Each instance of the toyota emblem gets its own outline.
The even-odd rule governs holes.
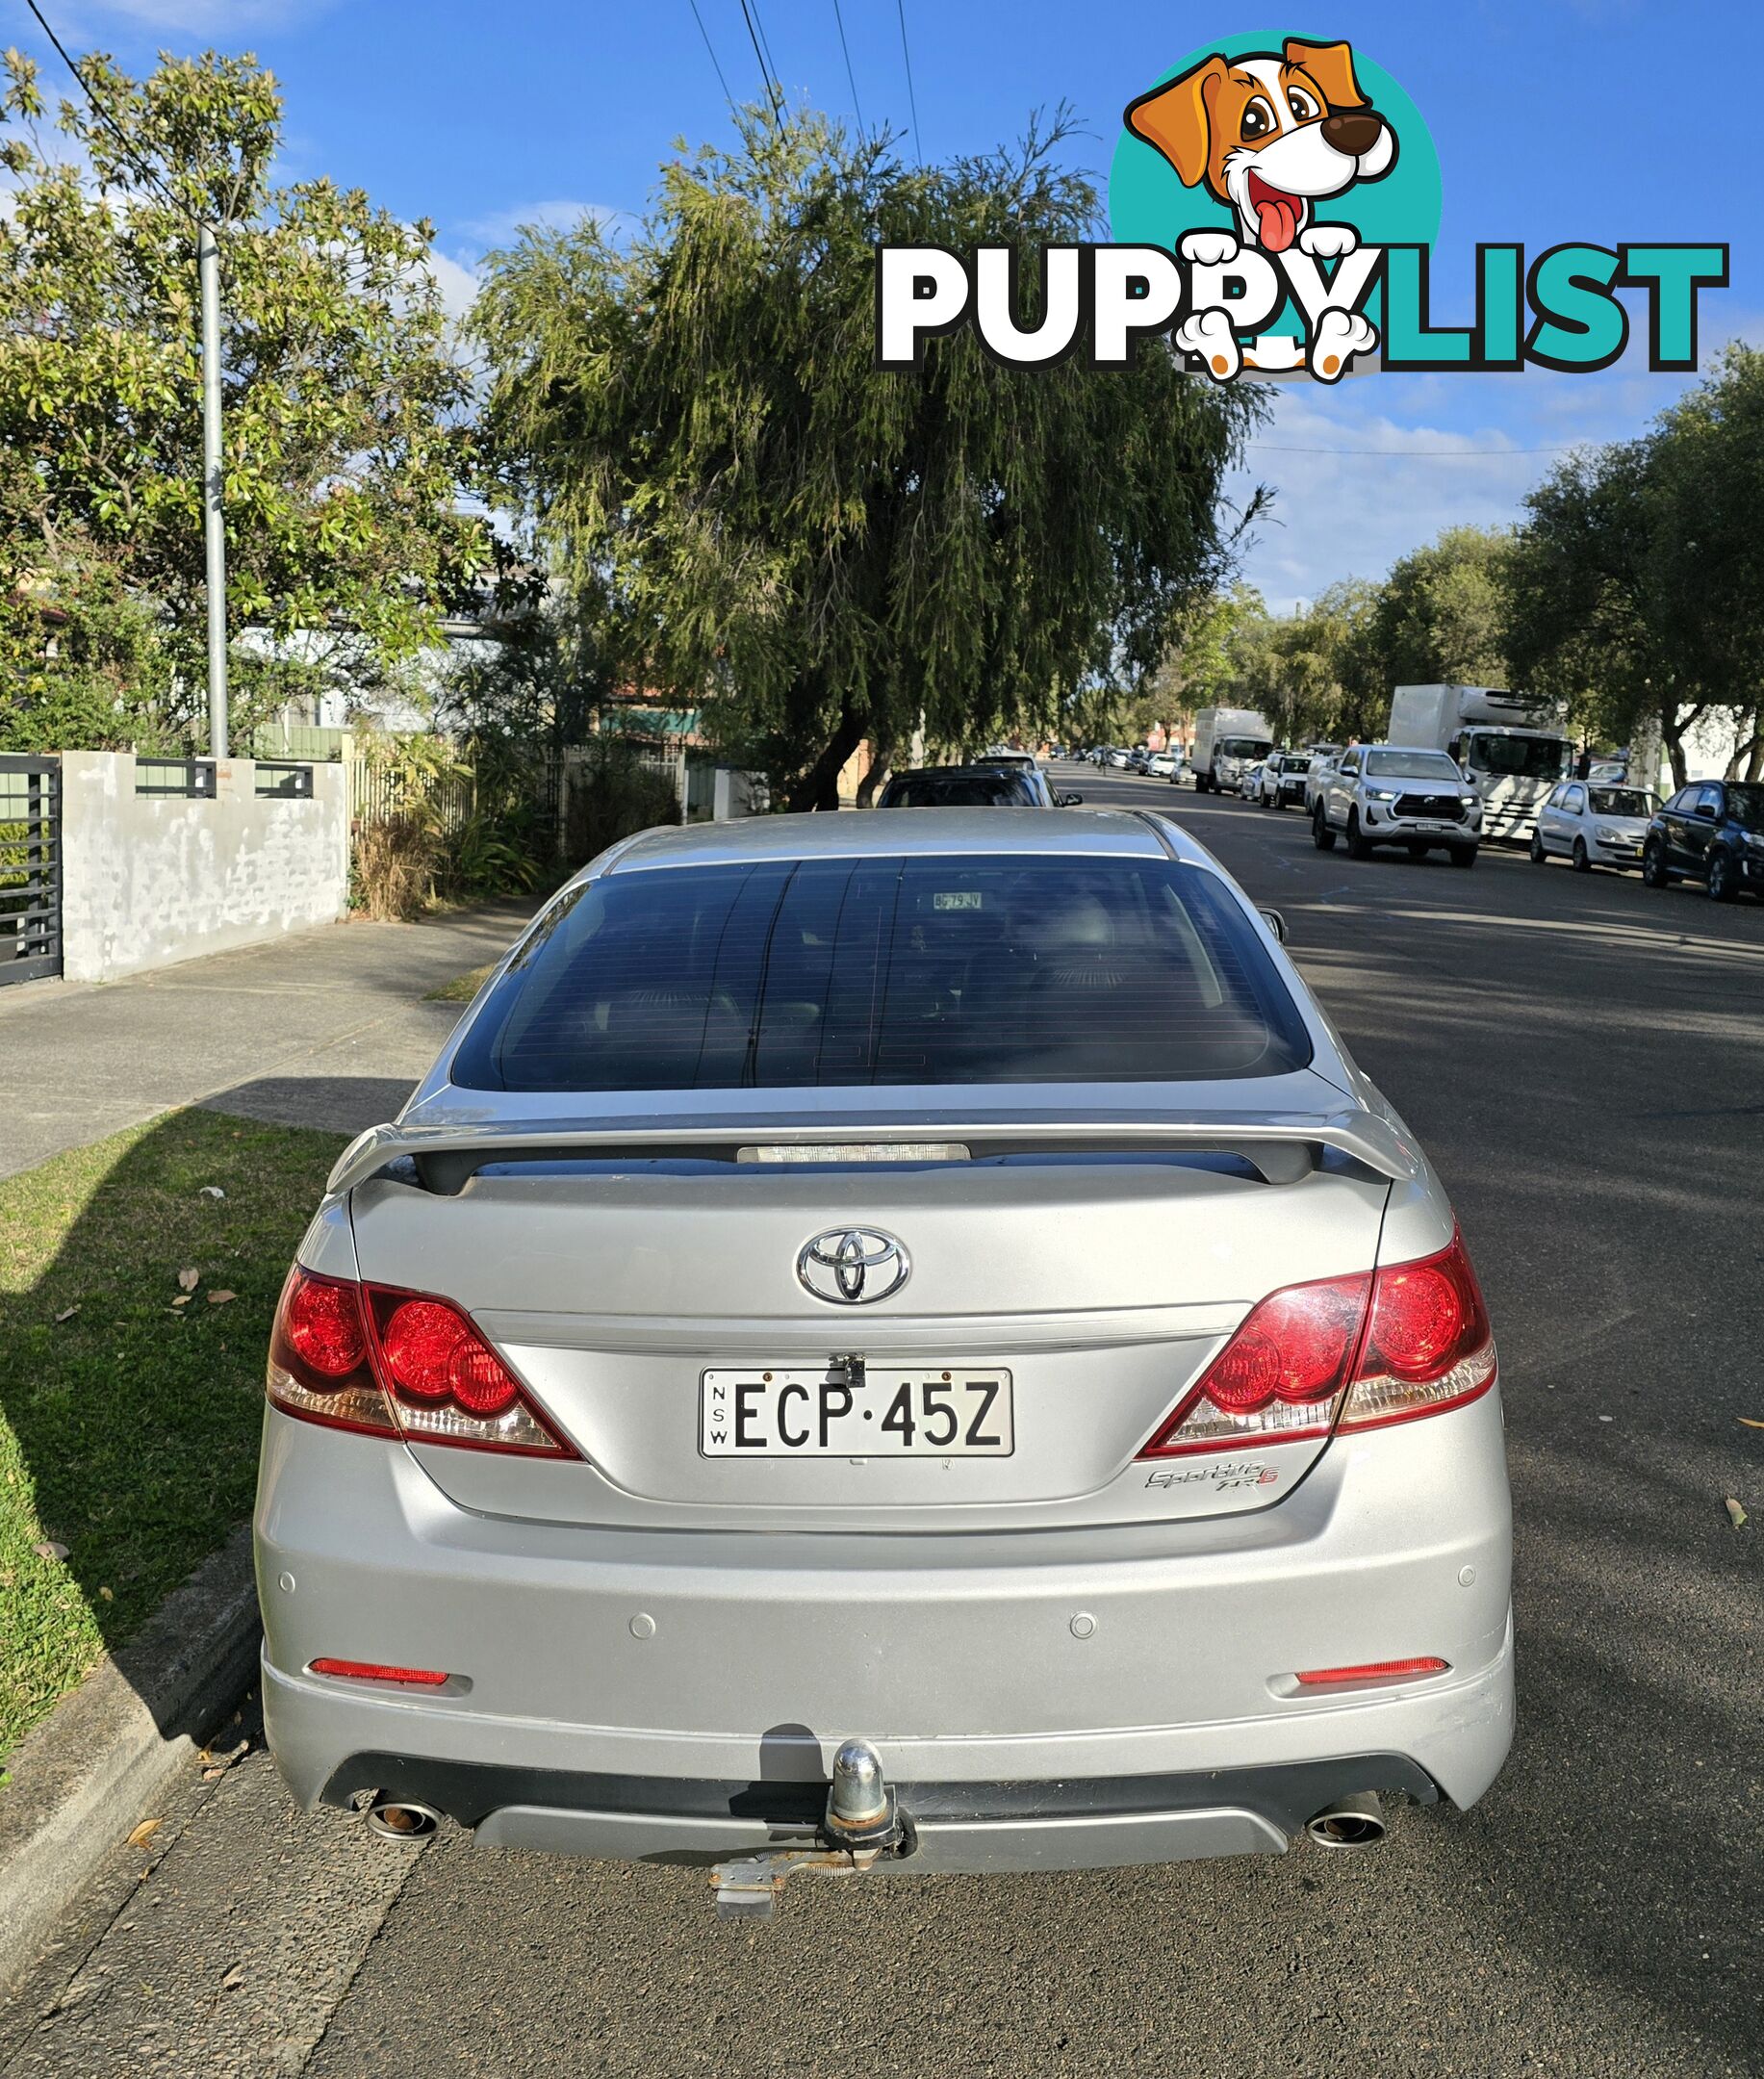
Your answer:
[[[874,1230],[837,1229],[818,1234],[804,1245],[796,1261],[799,1280],[813,1296],[834,1303],[850,1305],[868,1304],[883,1299],[899,1290],[909,1276],[910,1263],[905,1246],[890,1236]]]

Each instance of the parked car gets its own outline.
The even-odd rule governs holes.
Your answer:
[[[1440,1180],[1342,1045],[1250,899],[1170,819],[1121,812],[1060,818],[1030,811],[775,817],[650,832],[613,847],[552,899],[468,1012],[396,1122],[357,1138],[335,1168],[275,1311],[255,1530],[265,1632],[261,1693],[270,1750],[300,1807],[366,1808],[370,1829],[406,1839],[456,1820],[488,1844],[704,1866],[725,1911],[764,1912],[805,1855],[933,1871],[1071,1868],[1376,1839],[1381,1793],[1469,1807],[1498,1773],[1514,1725],[1509,1507],[1495,1336]]]
[[[887,781],[875,802],[878,808],[1016,807],[1053,808],[1077,805],[1083,798],[1075,793],[1055,792],[1040,769],[1016,765],[979,765],[923,768],[896,774]]]
[[[1291,804],[1304,801],[1306,779],[1312,763],[1310,753],[1300,751],[1280,751],[1270,755],[1264,762],[1255,798],[1265,807],[1281,810]]]
[[[1128,769],[1131,761],[1131,752],[1117,747],[1112,747],[1105,754],[1105,763],[1109,768],[1120,770]]]
[[[1309,748],[1310,763],[1304,779],[1303,802],[1307,816],[1314,815],[1317,799],[1326,779],[1338,766],[1346,747],[1333,744],[1318,744]]]
[[[1652,817],[1643,848],[1642,878],[1649,886],[1662,887],[1680,878],[1703,881],[1709,897],[1718,902],[1731,901],[1742,889],[1764,895],[1764,784],[1725,781],[1699,782],[1678,790]]]
[[[1433,848],[1445,849],[1454,866],[1473,867],[1478,854],[1481,819],[1480,799],[1448,755],[1438,750],[1376,745],[1350,748],[1322,782],[1313,815],[1314,839],[1319,850],[1333,849],[1338,833],[1344,834],[1350,858],[1366,858],[1378,845],[1397,843],[1418,859]]]
[[[1165,749],[1153,754],[1146,760],[1146,772],[1149,777],[1164,780],[1173,783],[1181,773],[1182,761],[1179,752]]]
[[[1040,766],[1040,760],[1035,753],[1010,747],[988,747],[977,763],[999,766],[1017,766],[1037,770]]]
[[[1578,871],[1590,871],[1595,864],[1618,867],[1639,866],[1650,819],[1660,806],[1657,798],[1639,788],[1598,784],[1587,780],[1560,783],[1539,810],[1528,852],[1533,863],[1542,864],[1551,856],[1568,857]]]

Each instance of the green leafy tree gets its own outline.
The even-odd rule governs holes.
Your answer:
[[[528,230],[514,249],[495,256],[474,321],[494,373],[489,430],[509,500],[533,511],[560,569],[576,582],[610,585],[628,679],[700,709],[719,739],[770,773],[791,807],[833,806],[838,770],[866,734],[885,755],[921,728],[933,743],[1069,728],[1075,700],[1096,706],[1156,666],[1186,603],[1217,584],[1228,557],[1217,516],[1220,481],[1263,407],[1256,393],[1191,380],[1166,350],[1145,350],[1134,370],[1009,369],[964,332],[930,344],[921,371],[879,372],[874,365],[874,268],[878,243],[1035,246],[1100,235],[1101,210],[1092,185],[1057,165],[1061,122],[1014,150],[921,169],[904,167],[885,137],[855,141],[812,113],[780,122],[750,109],[729,150],[704,149],[667,166],[652,215],[627,241],[588,220],[568,231]]]
[[[1511,549],[1509,532],[1465,526],[1447,528],[1432,543],[1397,560],[1379,589],[1369,627],[1362,630],[1365,646],[1383,675],[1386,714],[1392,688],[1400,683],[1458,683],[1505,685],[1508,675],[1505,649],[1505,562]]]
[[[1650,448],[1649,592],[1659,647],[1672,655],[1733,735],[1729,776],[1756,779],[1764,765],[1764,734],[1759,716],[1764,698],[1764,352],[1736,344],[1728,347],[1715,371],[1662,415]]]
[[[325,180],[271,186],[282,108],[274,78],[248,57],[166,58],[141,82],[95,53],[78,63],[109,123],[81,96],[62,101],[53,121],[72,149],[56,145],[35,64],[16,51],[6,53],[0,154],[14,190],[0,231],[0,654],[15,667],[0,711],[0,740],[37,733],[59,706],[88,742],[108,732],[64,667],[68,643],[46,654],[44,604],[78,622],[88,596],[124,591],[156,632],[151,654],[117,671],[108,734],[178,736],[202,706],[203,565],[196,221],[217,225],[223,256],[224,492],[229,557],[229,628],[301,636],[349,672],[371,677],[424,647],[486,553],[484,526],[456,509],[468,464],[468,372],[452,346],[428,258],[432,234]],[[243,730],[287,678],[246,655],[240,663]]]

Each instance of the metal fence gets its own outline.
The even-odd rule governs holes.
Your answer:
[[[254,793],[262,797],[310,799],[314,796],[314,775],[311,763],[260,760],[254,764]]]
[[[433,781],[364,758],[352,758],[347,761],[349,814],[352,825],[421,812],[445,834],[454,834],[468,823],[475,805],[475,779],[470,774],[448,776]]]
[[[215,761],[208,759],[144,756],[135,759],[135,791],[138,796],[160,796],[189,799],[213,799],[217,792],[217,773]]]
[[[0,754],[0,986],[62,973],[62,909],[61,767],[57,757]]]

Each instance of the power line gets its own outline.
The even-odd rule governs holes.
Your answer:
[[[832,0],[833,9],[859,131],[860,137],[865,133],[866,128],[858,96],[851,55],[844,26],[840,0]]]
[[[756,61],[759,64],[766,89],[770,98],[776,125],[781,138],[783,125],[780,98],[755,27],[754,14],[750,8],[750,0],[739,0]]]
[[[30,11],[99,119],[114,136],[126,161],[144,183],[155,191],[166,204],[200,229],[200,222],[136,154],[121,127],[95,95],[84,75],[35,0],[25,0]]]
[[[1405,459],[1493,458],[1571,452],[1578,444],[1560,444],[1543,447],[1393,449],[1390,449],[1293,446],[1252,439],[1245,445],[1264,451],[1322,455]]]
[[[697,0],[687,0],[690,6],[727,103],[733,107],[733,98],[703,18]]]
[[[903,0],[897,0],[897,7],[908,93],[915,151],[915,157],[922,168],[923,160],[912,71]]]
[[[770,48],[769,36],[764,25],[759,0],[753,0],[753,12],[764,56],[764,64],[772,79],[782,82]]]

